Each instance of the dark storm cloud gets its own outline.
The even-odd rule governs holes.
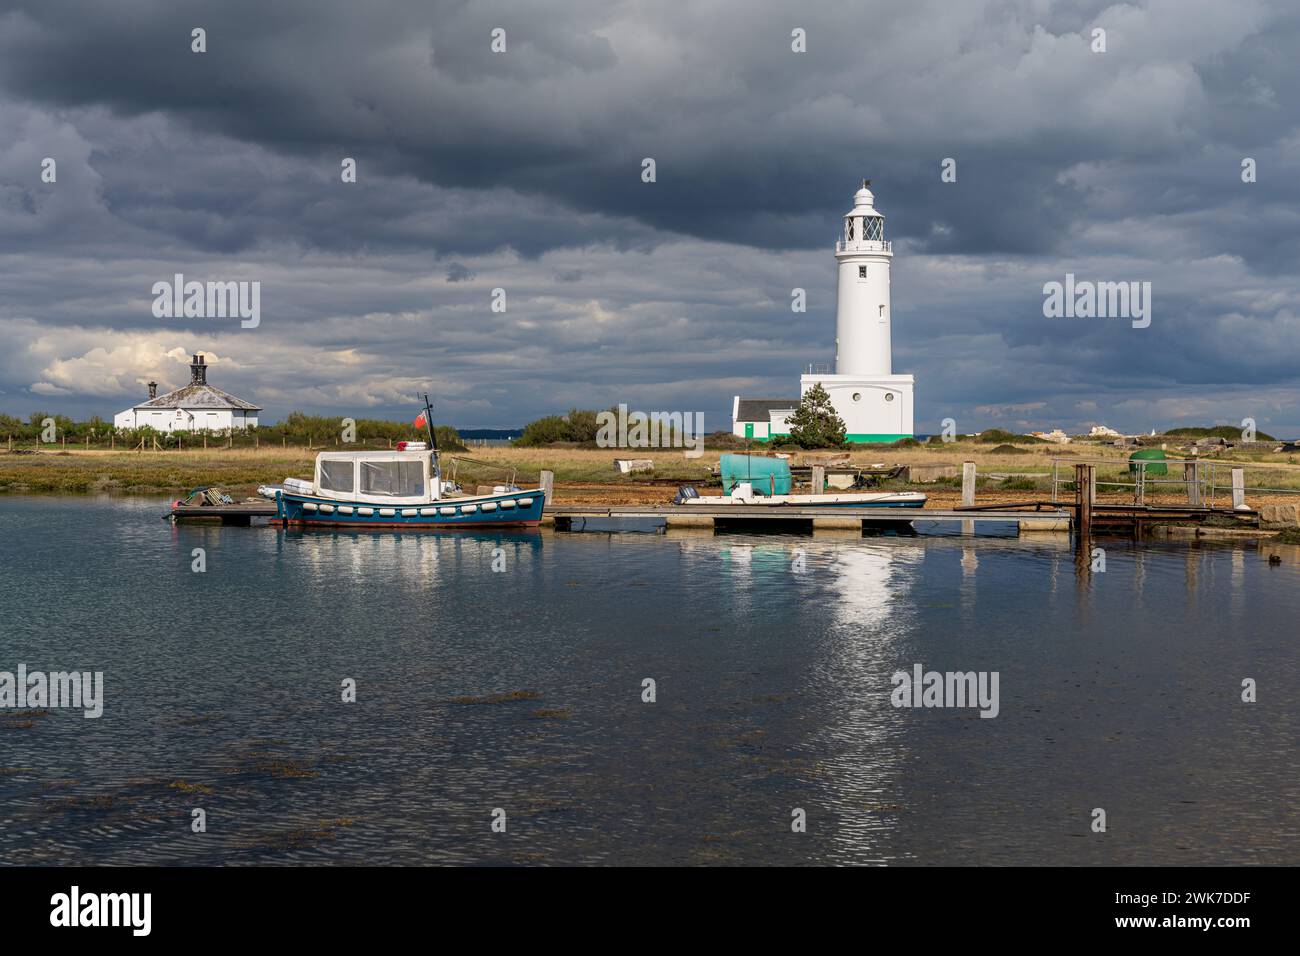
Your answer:
[[[1184,395],[1190,414],[1209,415],[1192,400],[1238,391],[1296,425],[1297,296],[1300,21],[1283,3],[929,3],[699,4],[335,2],[118,3],[11,0],[0,14],[0,120],[13,137],[0,151],[0,318],[30,341],[0,357],[3,394],[128,396],[148,374],[184,373],[180,355],[203,344],[227,355],[228,382],[289,404],[398,406],[433,367],[474,424],[512,424],[543,411],[615,400],[690,402],[723,427],[731,392],[792,393],[799,362],[824,361],[833,349],[834,269],[828,252],[857,179],[871,176],[895,242],[895,367],[918,374],[918,431],[957,411],[973,428],[998,405],[1032,408],[1038,425],[1105,419],[1108,409],[1125,409],[1119,428],[1145,426],[1141,403]],[[149,287],[175,270],[197,278],[261,278],[270,318],[255,338],[208,326],[162,325],[149,313]],[[1152,281],[1157,305],[1152,329],[1043,319],[1041,287],[1070,271],[1087,278]],[[512,311],[499,317],[484,308],[491,287],[509,287]],[[31,170],[57,153],[58,189],[42,186]],[[808,288],[810,312],[789,313],[791,287]],[[190,53],[190,30],[205,27],[209,52]],[[357,183],[339,183],[342,158],[357,159]],[[1240,161],[1257,159],[1259,183],[1241,183]],[[790,52],[792,28],[807,30],[808,53]],[[1094,26],[1107,28],[1107,52],[1088,49]],[[939,180],[942,158],[957,159],[957,183]],[[657,183],[640,181],[642,158],[657,160]],[[493,28],[506,29],[507,53],[489,51]]]

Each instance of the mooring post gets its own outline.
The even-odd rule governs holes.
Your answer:
[[[1090,465],[1088,469],[1088,496],[1090,505],[1095,505],[1097,500],[1096,487],[1097,489],[1096,470],[1095,466]]]
[[[553,491],[554,475],[552,471],[546,470],[540,471],[540,485],[542,489],[545,504],[550,504],[553,500]]]
[[[1094,466],[1087,464],[1075,464],[1075,481],[1077,530],[1079,546],[1086,548],[1091,535],[1092,509],[1092,503],[1089,492],[1093,479]]]
[[[975,502],[976,476],[976,463],[972,461],[965,461],[962,467],[962,506],[973,506]]]
[[[811,477],[811,493],[815,495],[822,495],[825,482],[825,469],[823,465],[816,464],[812,466]]]
[[[1232,508],[1235,510],[1247,510],[1248,507],[1245,501],[1244,468],[1232,468],[1231,473],[1232,495]]]
[[[1145,490],[1144,484],[1145,476],[1145,465],[1140,459],[1136,461],[1137,468],[1134,489],[1134,506],[1140,506],[1144,505]]]
[[[1190,507],[1202,507],[1202,499],[1199,478],[1199,468],[1200,462],[1189,461],[1184,463],[1184,476],[1187,487],[1187,501]]]

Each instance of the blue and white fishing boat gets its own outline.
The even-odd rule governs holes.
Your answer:
[[[288,480],[274,492],[278,519],[286,525],[367,528],[448,528],[535,527],[541,522],[545,502],[543,490],[510,487],[485,495],[464,496],[453,493],[454,484],[443,480],[428,400],[416,424],[428,424],[430,443],[401,443],[397,451],[321,452],[316,458],[313,482]]]

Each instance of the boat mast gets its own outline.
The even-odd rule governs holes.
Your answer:
[[[424,396],[424,401],[426,424],[429,433],[431,450],[437,453],[438,449],[434,429],[432,422],[432,412],[427,393]]]

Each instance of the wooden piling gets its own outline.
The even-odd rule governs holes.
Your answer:
[[[1231,473],[1232,495],[1232,508],[1235,510],[1247,510],[1247,506],[1245,501],[1244,468],[1232,468]]]
[[[1184,463],[1184,476],[1187,486],[1187,503],[1193,507],[1202,507],[1202,498],[1199,477],[1199,462],[1189,462]]]
[[[823,465],[813,464],[811,472],[811,494],[818,495],[822,495],[825,485],[825,469]]]
[[[553,486],[554,482],[554,475],[552,471],[546,470],[540,471],[540,485],[543,491],[544,500],[547,505],[554,500]]]
[[[973,506],[975,502],[976,472],[976,463],[972,461],[965,461],[962,467],[962,506]]]
[[[1075,469],[1076,517],[1078,539],[1080,548],[1087,548],[1091,536],[1092,514],[1092,504],[1090,490],[1095,479],[1095,466],[1088,464],[1076,464]]]

